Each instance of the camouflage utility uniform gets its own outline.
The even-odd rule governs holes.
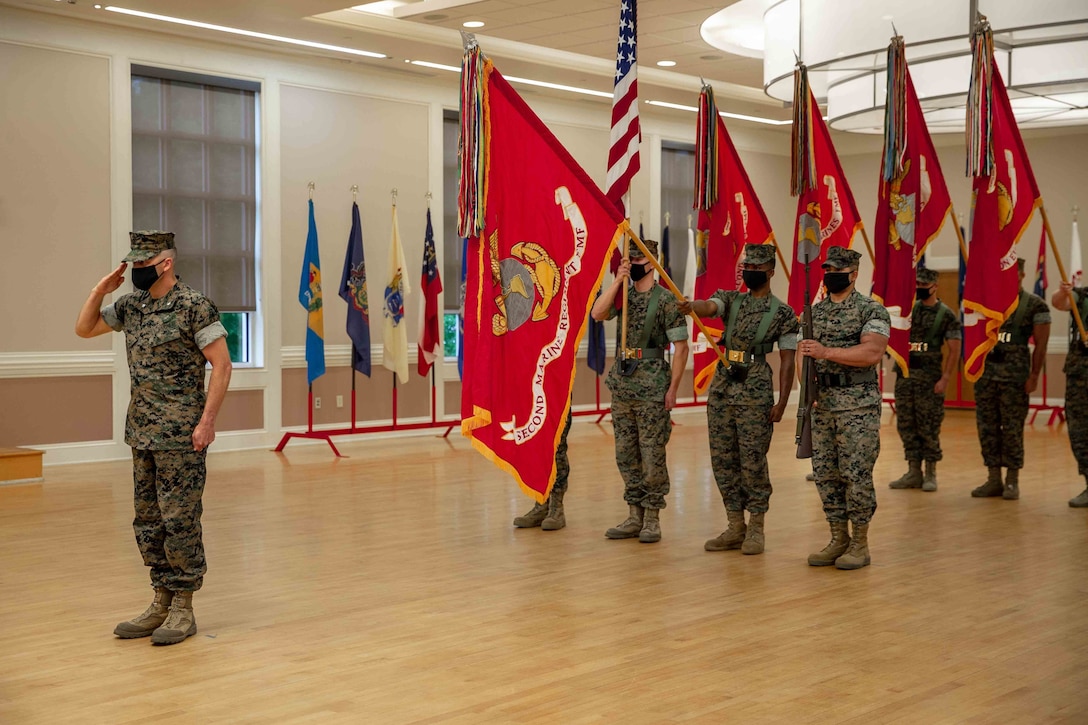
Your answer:
[[[1029,342],[1035,325],[1051,324],[1051,316],[1046,302],[1036,295],[1020,290],[1018,308],[1000,329],[998,344],[988,353],[983,374],[975,385],[976,421],[985,466],[992,469],[1002,467],[1017,470],[1024,466],[1023,431],[1029,407],[1029,396],[1025,388],[1032,366]]]
[[[664,509],[670,485],[666,461],[666,448],[671,432],[671,416],[665,405],[665,397],[671,383],[671,366],[664,356],[668,343],[688,340],[688,330],[684,316],[679,312],[675,296],[658,286],[646,292],[628,291],[627,339],[630,346],[638,345],[647,326],[649,336],[637,368],[631,376],[620,375],[621,358],[617,358],[609,372],[606,383],[612,395],[611,409],[615,438],[616,461],[625,485],[625,501],[632,506],[640,506],[646,509]],[[647,321],[651,298],[656,295],[658,299],[653,319]],[[608,320],[620,314],[614,307],[609,310]]]
[[[868,525],[877,507],[872,475],[880,446],[881,392],[877,381],[876,365],[864,369],[817,358],[814,362],[819,384],[819,391],[812,421],[813,467],[826,518],[830,523],[850,521],[855,526]],[[844,348],[859,345],[863,334],[873,333],[886,337],[890,336],[890,316],[883,306],[854,290],[844,301],[836,303],[829,296],[813,306],[813,329],[815,339],[827,348]]]
[[[101,311],[102,317],[113,330],[125,333],[131,384],[131,397],[126,422],[125,441],[133,450],[135,496],[134,532],[145,565],[150,567],[152,586],[177,592],[200,590],[206,567],[201,528],[202,498],[206,474],[206,450],[193,451],[193,432],[203,414],[205,403],[204,377],[206,360],[201,351],[208,345],[227,334],[215,305],[199,292],[179,281],[167,294],[157,300],[142,290],[125,295]]]
[[[1088,348],[1081,341],[1076,321],[1070,316],[1069,350],[1063,369],[1066,378],[1065,411],[1071,448],[1078,465],[1079,474],[1088,478]],[[1071,301],[1078,306],[1082,321],[1088,320],[1088,288],[1074,288]]]
[[[767,457],[773,429],[769,414],[774,404],[772,369],[765,359],[776,341],[781,350],[796,350],[799,325],[792,309],[770,295],[758,299],[746,293],[720,290],[709,299],[717,306],[716,316],[728,321],[735,313],[735,324],[727,344],[724,333],[720,343],[737,358],[738,353],[753,358],[749,363],[732,362],[738,371],[746,368],[747,375],[743,382],[733,378],[719,361],[706,401],[712,467],[716,481],[727,511],[767,512],[772,489],[768,472]],[[769,324],[758,348],[753,345],[764,319],[770,313]],[[772,303],[776,309],[771,313]]]
[[[902,441],[906,461],[941,461],[940,431],[944,416],[944,396],[933,391],[943,372],[942,346],[946,340],[962,339],[962,327],[957,314],[941,301],[933,305],[926,305],[921,302],[914,303],[911,319],[909,378],[899,372],[894,387],[897,429]]]

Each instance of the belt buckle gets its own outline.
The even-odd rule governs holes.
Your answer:
[[[741,363],[741,364],[745,363],[743,351],[729,350],[727,356],[730,362]]]
[[[642,355],[642,348],[625,348],[624,352],[626,358],[631,359],[641,359]]]

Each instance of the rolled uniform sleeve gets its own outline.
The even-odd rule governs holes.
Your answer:
[[[113,303],[103,308],[100,313],[102,318],[109,327],[118,333],[123,330],[123,324],[118,313],[117,303]]]
[[[664,325],[666,329],[666,337],[671,342],[687,341],[689,335],[686,318],[679,310],[675,296],[669,295],[667,301],[663,299],[664,305]]]
[[[861,330],[861,334],[874,333],[882,336],[886,338],[890,338],[890,319],[885,311],[883,318],[877,316],[866,321]]]
[[[224,338],[228,336],[228,332],[219,320],[199,330],[195,334],[195,341],[198,347],[202,350],[215,341],[220,338]]]
[[[799,333],[783,333],[778,339],[778,346],[780,350],[796,350],[798,346],[800,335]]]

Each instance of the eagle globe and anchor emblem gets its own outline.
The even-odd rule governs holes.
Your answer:
[[[493,232],[490,239],[492,282],[500,288],[500,293],[493,299],[499,311],[492,318],[493,335],[500,336],[517,329],[530,320],[536,322],[547,319],[549,307],[561,288],[561,275],[557,264],[542,246],[533,242],[521,241],[511,247],[510,256],[500,260],[498,249],[499,240],[498,232]]]

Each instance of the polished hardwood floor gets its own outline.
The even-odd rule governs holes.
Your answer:
[[[421,437],[345,444],[340,461],[323,445],[293,445],[282,455],[259,451],[211,455],[204,518],[209,574],[195,601],[199,635],[168,648],[112,637],[114,624],[143,610],[151,596],[132,536],[129,462],[47,468],[45,484],[0,487],[0,723],[912,723],[1088,723],[1088,511],[1068,509],[1065,500],[1082,490],[1064,428],[1029,427],[1021,501],[972,500],[967,493],[984,478],[971,413],[949,412],[939,492],[889,491],[886,484],[905,468],[893,422],[886,418],[877,473],[879,508],[870,533],[873,566],[854,572],[806,566],[805,557],[828,540],[817,495],[792,451],[792,424],[783,424],[772,445],[771,469],[774,488],[764,556],[703,552],[702,542],[725,528],[724,513],[710,474],[705,422],[700,411],[679,414],[669,452],[673,486],[659,544],[604,540],[603,531],[625,517],[609,426],[578,420],[569,435],[572,466],[566,530],[513,530],[510,519],[531,505],[514,485],[459,438]]]

